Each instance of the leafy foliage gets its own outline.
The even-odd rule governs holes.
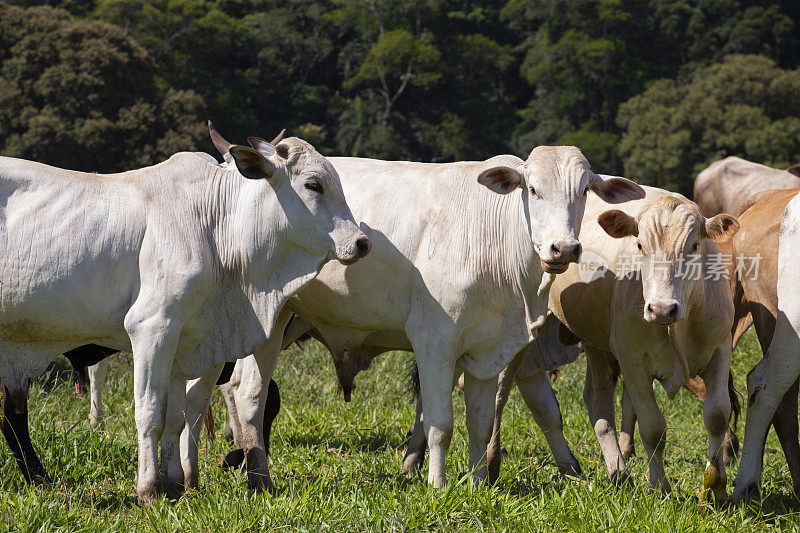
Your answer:
[[[177,151],[194,148],[204,136],[200,120],[203,101],[196,92],[158,86],[156,68],[144,49],[115,26],[99,22],[74,19],[64,11],[41,7],[25,10],[0,3],[0,151],[7,155],[28,158],[72,169],[105,172],[133,168],[158,161]]]
[[[735,154],[771,165],[798,161],[791,90],[733,91],[742,81],[731,72],[725,84],[707,83],[704,107],[719,105],[705,126],[678,125],[679,116],[656,119],[656,109],[644,109],[648,96],[671,112],[695,80],[710,67],[731,70],[732,55],[757,55],[746,76],[780,76],[782,85],[793,83],[781,73],[800,67],[800,4],[795,0],[510,0],[118,0],[14,0],[23,7],[45,3],[68,10],[74,16],[69,25],[99,20],[118,27],[102,26],[117,54],[130,56],[123,69],[79,63],[83,48],[74,43],[50,44],[59,34],[48,35],[55,19],[66,21],[64,13],[42,16],[35,8],[23,23],[29,30],[11,29],[2,36],[3,83],[30,94],[34,84],[15,79],[20,45],[54,50],[49,61],[62,62],[63,83],[53,86],[49,104],[16,100],[16,92],[2,91],[3,116],[30,117],[27,152],[5,138],[22,132],[3,124],[0,149],[7,153],[68,164],[41,124],[58,124],[63,143],[79,135],[90,109],[82,87],[71,80],[89,70],[109,88],[96,94],[140,123],[140,130],[171,129],[156,134],[172,139],[162,150],[197,147],[197,137],[184,126],[210,117],[232,141],[254,134],[269,138],[286,126],[292,134],[307,135],[323,153],[431,161],[483,158],[510,151],[524,157],[537,144],[573,144],[582,148],[597,171],[629,174],[645,181],[687,191],[699,164],[718,157]],[[110,132],[94,135],[106,153],[118,152],[120,137]],[[164,115],[165,102],[178,113]],[[742,126],[753,135],[744,144]],[[118,72],[122,87],[112,91]],[[150,104],[146,112],[131,102]],[[53,108],[63,120],[53,122]],[[200,147],[211,149],[205,138]]]
[[[688,83],[681,84],[671,80],[661,80],[620,107],[619,116],[620,125],[626,130],[619,146],[625,157],[625,173],[644,183],[677,189],[691,194],[691,183],[686,177],[695,175],[711,162],[731,154],[782,168],[800,159],[800,70],[782,70],[773,61],[761,56],[729,56],[722,62],[697,71]]]

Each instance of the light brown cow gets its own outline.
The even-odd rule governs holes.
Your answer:
[[[737,213],[741,205],[755,194],[765,190],[794,188],[800,186],[799,166],[795,165],[786,170],[777,169],[731,156],[713,163],[699,173],[694,182],[693,199],[698,205],[702,214],[707,217],[722,213]]]
[[[725,277],[710,276],[713,269],[707,262],[719,251],[713,241],[725,241],[739,229],[735,218],[727,214],[705,220],[694,203],[661,190],[647,187],[646,199],[628,203],[623,210],[608,210],[610,206],[600,201],[588,202],[580,237],[585,246],[584,261],[556,277],[551,289],[550,308],[569,330],[564,336],[574,335],[583,342],[587,358],[587,376],[584,398],[611,477],[624,472],[625,465],[616,436],[613,392],[621,371],[641,423],[640,431],[649,457],[651,485],[671,490],[663,468],[663,450],[666,440],[666,424],[656,402],[652,387],[653,380],[658,379],[671,398],[691,378],[700,374],[708,390],[703,417],[709,436],[708,464],[704,475],[702,498],[707,499],[710,490],[718,501],[725,498],[726,473],[722,464],[722,447],[731,409],[728,381],[734,309]],[[680,273],[678,267],[690,259],[700,266],[697,272]]]
[[[759,193],[743,204],[738,218],[741,228],[734,238],[720,247],[721,252],[735,258],[741,257],[750,261],[756,260],[758,267],[757,271],[746,272],[743,268],[732,272],[732,288],[736,312],[733,334],[734,346],[751,323],[754,324],[764,357],[748,376],[748,383],[759,368],[769,364],[766,355],[775,331],[778,302],[777,286],[779,234],[784,211],[790,200],[800,193],[800,187],[787,190],[772,190]],[[798,439],[798,380],[785,393],[772,420],[788,463],[796,495],[800,493],[800,443]]]

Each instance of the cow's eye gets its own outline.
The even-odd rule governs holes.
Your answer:
[[[690,248],[690,253],[695,253],[697,252],[699,247],[699,243],[697,242],[696,242],[692,244]]]
[[[642,245],[640,241],[639,243],[637,240],[637,247],[640,252],[644,254],[644,250]]]
[[[532,196],[536,196],[536,191],[534,187],[532,186],[530,186],[529,189]]]
[[[307,181],[304,185],[307,190],[320,194],[324,194],[324,191],[322,186],[319,182],[315,181]]]

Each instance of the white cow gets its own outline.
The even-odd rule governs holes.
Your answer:
[[[109,176],[64,170],[20,159],[0,158],[0,375],[16,405],[25,405],[29,378],[39,375],[57,354],[87,343],[133,352],[135,407],[139,447],[138,496],[147,503],[162,489],[170,494],[182,489],[184,480],[177,447],[184,424],[185,380],[263,345],[272,335],[283,303],[313,278],[329,258],[351,264],[368,251],[370,242],[354,223],[334,167],[308,143],[292,137],[275,146],[253,138],[255,149],[239,145],[229,148],[234,165],[221,166],[205,153],[180,153],[155,166]],[[160,441],[163,487],[159,483],[157,447]]]
[[[800,255],[798,251],[800,244],[800,194],[786,204],[780,227],[778,242],[777,279],[777,318],[771,343],[764,357],[750,372],[747,377],[749,404],[745,428],[745,435],[741,461],[735,481],[735,488],[732,498],[738,501],[757,495],[762,468],[765,439],[776,410],[789,389],[800,376],[800,300],[797,295],[800,290]],[[796,406],[795,412],[789,414],[796,424]]]
[[[612,203],[643,197],[644,191],[632,181],[595,175],[576,147],[537,147],[525,161],[505,154],[485,161],[433,164],[350,158],[331,158],[340,175],[347,200],[374,246],[369,257],[350,268],[329,266],[285,307],[310,321],[333,355],[346,401],[349,397],[354,376],[378,354],[391,350],[413,350],[418,363],[425,413],[424,422],[431,453],[429,480],[435,487],[445,483],[445,456],[453,429],[451,387],[457,366],[466,372],[465,389],[470,447],[470,468],[476,469],[476,479],[485,477],[485,467],[481,467],[492,428],[494,398],[498,373],[535,338],[546,317],[548,288],[553,273],[562,272],[581,255],[577,238],[587,194],[591,190]],[[266,392],[281,345],[277,342],[246,359],[236,397],[245,456],[264,447],[261,432]],[[199,421],[217,375],[207,375],[193,385],[187,418],[196,433],[191,439],[199,438]],[[196,459],[187,455],[187,470],[196,474]],[[278,328],[290,320],[288,314],[279,320]]]

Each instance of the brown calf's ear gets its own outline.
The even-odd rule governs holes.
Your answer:
[[[736,233],[740,227],[738,220],[734,217],[728,214],[723,213],[705,221],[705,236],[713,240],[718,243],[724,243],[731,239]]]
[[[638,235],[638,222],[632,217],[622,211],[614,209],[602,213],[598,218],[598,223],[608,235],[614,238],[621,238],[629,236],[634,236]]]
[[[800,177],[800,164],[796,164],[788,167],[786,170],[791,173],[799,177]]]
[[[579,343],[580,339],[566,326],[561,322],[559,322],[557,335],[559,343],[563,346],[571,346]]]
[[[478,178],[478,182],[493,191],[499,194],[507,194],[518,188],[524,188],[525,184],[524,178],[521,173],[509,167],[496,167],[483,171]]]
[[[245,177],[249,179],[270,179],[274,173],[274,166],[260,153],[252,148],[239,145],[235,145],[230,148],[230,153],[233,158],[239,172]]]
[[[633,200],[642,199],[646,196],[644,189],[633,181],[621,177],[603,176],[592,173],[590,187],[603,201],[613,204],[625,202]]]

